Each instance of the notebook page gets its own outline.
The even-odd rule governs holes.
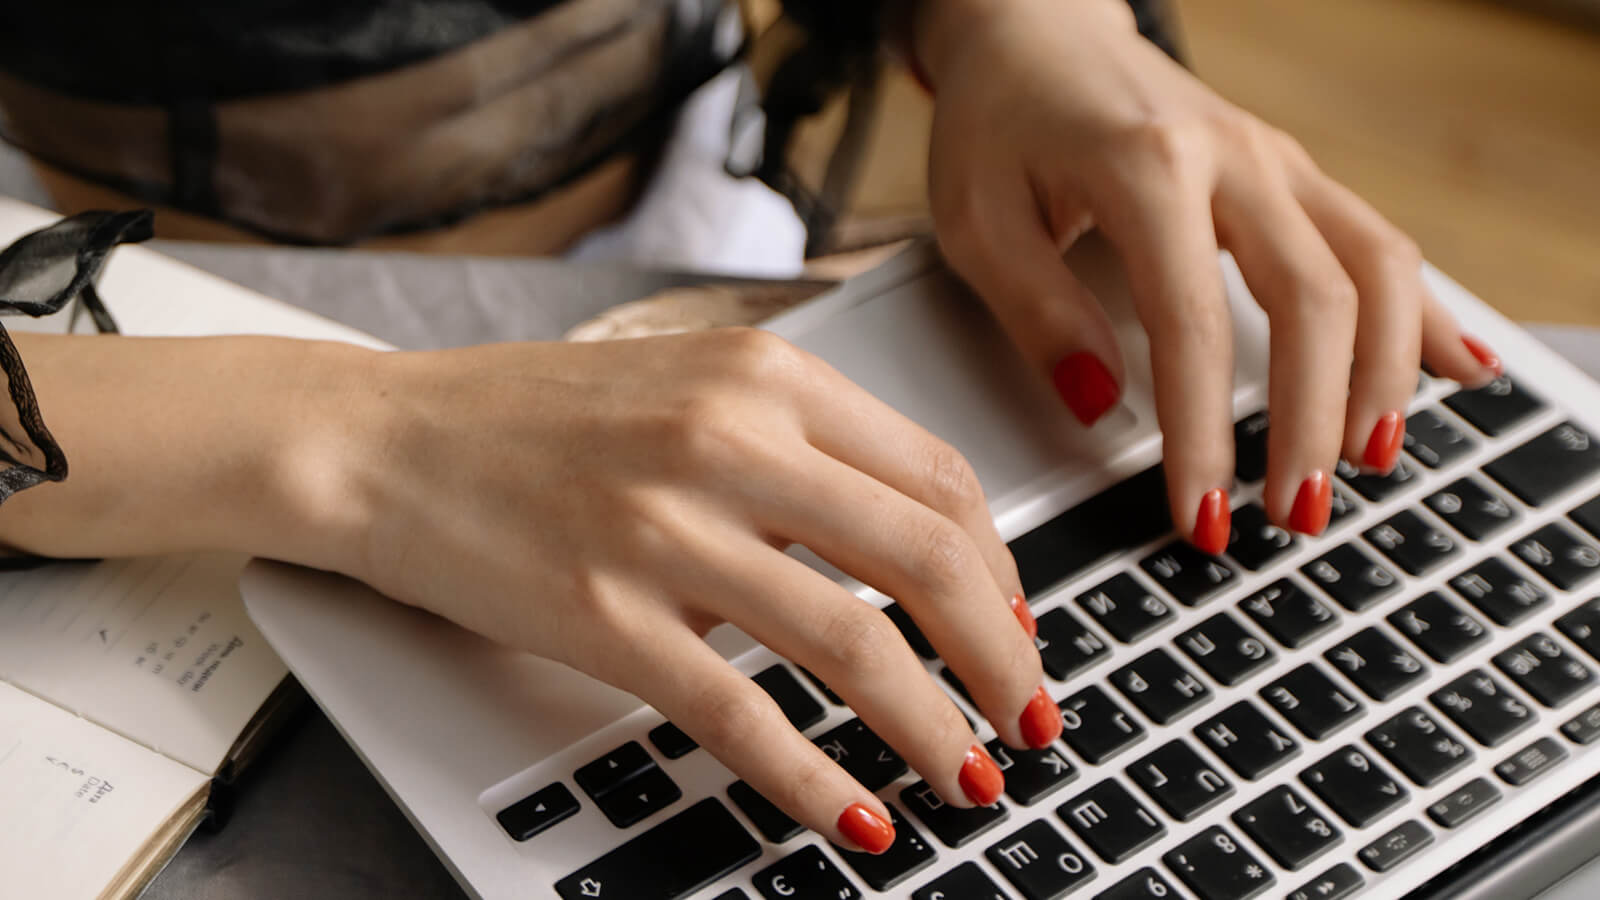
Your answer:
[[[253,715],[286,675],[286,668],[245,615],[236,582],[245,560],[242,556],[209,554],[61,564],[0,575],[0,679],[207,774],[214,774]]]
[[[95,898],[129,866],[146,855],[146,845],[203,791],[208,781],[204,775],[110,733],[12,687],[0,683],[0,870],[5,897]]]

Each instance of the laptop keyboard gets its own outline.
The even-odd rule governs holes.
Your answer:
[[[848,900],[885,894],[922,900],[1052,900],[1059,897],[1336,900],[1370,889],[1423,854],[1474,850],[1442,846],[1448,838],[1600,740],[1600,595],[1600,447],[1529,388],[1505,377],[1478,391],[1424,378],[1399,467],[1384,478],[1339,468],[1333,520],[1320,538],[1291,535],[1268,522],[1256,489],[1265,473],[1266,418],[1258,413],[1239,422],[1235,529],[1224,556],[1206,556],[1171,535],[1159,466],[1113,486],[1011,542],[1040,629],[1036,642],[1065,726],[1058,744],[1022,752],[990,739],[986,745],[1006,776],[1006,795],[991,808],[950,808],[811,673],[780,660],[753,675],[792,722],[893,810],[897,841],[876,858],[826,845],[712,761],[680,729],[657,716],[628,740],[612,740],[558,773],[546,763],[484,795],[515,800],[488,810],[520,852],[539,854],[541,839],[590,816],[610,821],[611,843],[594,845],[553,888],[564,899]],[[885,610],[974,723],[981,721],[962,687],[902,609]]]

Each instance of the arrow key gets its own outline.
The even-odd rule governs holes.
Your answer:
[[[1353,895],[1365,886],[1365,881],[1359,871],[1347,863],[1340,863],[1330,868],[1317,877],[1288,895],[1286,900],[1342,900]]]
[[[578,812],[580,804],[566,786],[558,782],[544,788],[500,811],[496,816],[497,820],[513,839],[520,842],[525,841]]]
[[[666,773],[655,767],[651,767],[613,790],[596,798],[597,805],[612,823],[620,828],[626,828],[639,822],[681,798],[681,791]]]

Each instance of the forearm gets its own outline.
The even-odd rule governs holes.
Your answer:
[[[53,557],[96,557],[215,549],[232,550],[333,567],[340,535],[336,498],[348,468],[342,465],[344,436],[334,432],[338,422],[348,421],[365,380],[360,376],[372,352],[334,344],[267,338],[152,339],[13,335],[27,365],[45,421],[68,456],[68,479],[22,491],[0,507],[0,544],[18,551]]]

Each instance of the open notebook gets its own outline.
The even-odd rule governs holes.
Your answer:
[[[244,557],[209,555],[62,564],[0,575],[0,879],[0,895],[59,899],[134,897],[180,846],[202,817],[212,781],[246,760],[280,700],[286,669],[246,617],[236,587]],[[101,293],[127,335],[274,334],[384,346],[359,332],[266,298],[140,247],[117,248],[100,283]],[[0,197],[0,247],[56,219],[52,213]],[[63,330],[66,320],[37,322],[10,316],[3,323],[11,330]]]

